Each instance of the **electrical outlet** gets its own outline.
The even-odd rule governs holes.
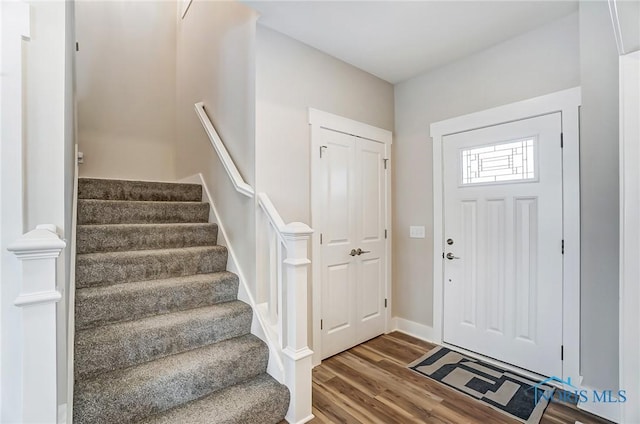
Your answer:
[[[409,237],[412,238],[425,238],[425,227],[423,226],[410,226]]]

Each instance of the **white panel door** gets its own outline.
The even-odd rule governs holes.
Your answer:
[[[322,154],[321,167],[324,214],[322,218],[322,264],[322,359],[335,354],[383,333],[385,325],[384,312],[385,271],[386,267],[384,235],[385,211],[384,144],[322,128]]]
[[[444,207],[444,341],[543,375],[562,375],[561,347],[562,343],[562,233],[562,158],[560,113],[556,113],[443,137]]]

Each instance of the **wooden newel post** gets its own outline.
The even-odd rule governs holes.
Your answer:
[[[285,418],[290,424],[303,423],[313,418],[312,409],[312,352],[308,346],[308,268],[311,262],[308,257],[308,243],[313,231],[308,225],[297,222],[287,224],[282,233],[286,246],[287,258],[283,261],[284,267],[285,286],[283,290],[283,297],[284,313],[282,334],[285,335],[283,350],[284,356],[285,382],[291,393],[291,399],[289,409]]]
[[[23,423],[57,423],[56,336],[56,303],[62,298],[56,287],[56,261],[66,243],[57,236],[55,225],[38,225],[36,229],[27,233],[7,248],[22,261],[22,291],[13,304],[23,309],[23,369],[22,373],[23,381]]]

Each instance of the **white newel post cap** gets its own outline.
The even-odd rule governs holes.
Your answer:
[[[65,247],[66,243],[59,237],[56,231],[56,226],[52,224],[37,225],[35,229],[25,234],[13,243],[8,246],[7,250],[12,252],[21,260],[34,260],[50,258],[57,258]]]
[[[284,227],[281,231],[284,237],[289,238],[305,238],[309,236],[313,233],[313,229],[310,228],[307,224],[300,222],[291,222]]]

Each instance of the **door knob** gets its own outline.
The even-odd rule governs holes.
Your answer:
[[[355,256],[359,253],[355,250],[357,249],[352,249],[350,253],[348,254],[351,256]]]
[[[460,259],[460,258],[453,255],[454,254],[450,252],[446,254],[446,258],[450,260],[459,259]]]
[[[357,251],[357,255],[365,254],[366,253],[370,253],[370,251],[365,251],[360,248],[358,248]]]

